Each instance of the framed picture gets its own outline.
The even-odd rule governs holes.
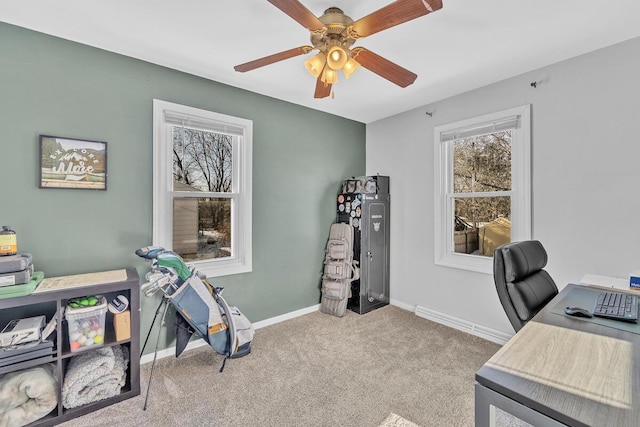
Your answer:
[[[107,143],[103,142],[45,135],[40,135],[40,171],[39,188],[57,188],[107,190]]]

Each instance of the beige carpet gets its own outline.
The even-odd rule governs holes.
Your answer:
[[[383,422],[379,427],[420,427],[416,424],[411,422],[396,414],[391,413]]]
[[[363,315],[348,312],[345,317],[339,318],[316,312],[258,330],[251,354],[241,359],[229,360],[223,373],[217,372],[223,359],[207,346],[183,353],[179,358],[165,358],[157,362],[151,389],[149,409],[142,411],[150,364],[143,365],[141,371],[142,395],[69,422],[63,426],[250,426],[352,426],[377,427],[391,414],[398,414],[421,427],[438,426],[473,426],[474,410],[473,392],[475,371],[498,350],[498,345],[421,318],[409,312],[390,305]]]

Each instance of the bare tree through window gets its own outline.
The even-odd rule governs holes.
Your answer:
[[[510,241],[511,196],[503,194],[512,190],[511,175],[511,144],[512,130],[464,138],[454,141],[453,151],[454,234],[455,252],[473,253],[492,257],[494,246]]]
[[[216,193],[224,197],[174,197],[174,216],[173,249],[187,260],[195,260],[228,257],[232,254],[231,222],[232,199],[223,195],[232,192],[233,162],[233,136],[215,132],[180,126],[173,126],[173,179],[174,191]]]

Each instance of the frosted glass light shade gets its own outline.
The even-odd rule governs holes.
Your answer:
[[[328,51],[327,58],[327,64],[331,69],[336,70],[341,70],[346,63],[348,59],[347,53],[342,48],[338,46],[334,46]]]
[[[304,64],[307,70],[313,77],[317,78],[321,73],[326,61],[326,56],[321,52],[306,60]]]
[[[321,81],[327,84],[333,84],[338,82],[338,75],[337,71],[332,69],[328,67],[325,67],[321,79]]]
[[[345,64],[342,70],[344,75],[347,79],[361,66],[357,61],[352,58],[349,58]]]

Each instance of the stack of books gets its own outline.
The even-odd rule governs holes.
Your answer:
[[[44,277],[43,272],[34,272],[34,268],[31,255],[27,253],[21,253],[14,255],[0,257],[0,299],[24,296],[31,294]]]
[[[34,341],[17,345],[4,347],[0,347],[0,369],[7,367],[12,369],[16,367],[14,365],[29,361],[33,361],[38,363],[53,360],[53,353],[54,343],[52,339],[48,339],[43,341]]]
[[[53,361],[55,348],[55,342],[56,334],[54,332],[57,326],[57,312],[43,329],[37,333],[37,339],[18,344],[0,346],[0,374],[31,366],[50,361]]]

